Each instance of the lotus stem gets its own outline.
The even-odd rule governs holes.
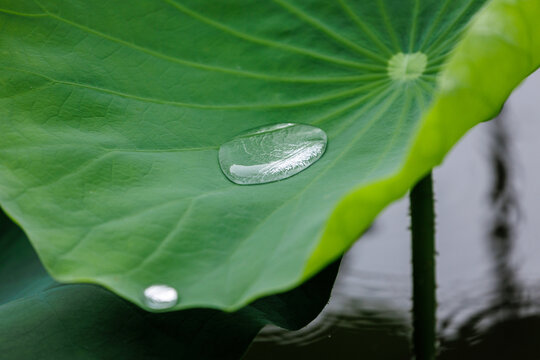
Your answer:
[[[413,351],[416,360],[434,360],[436,355],[436,288],[435,255],[435,219],[432,175],[430,172],[414,186],[410,194],[411,229],[412,235],[413,305]]]

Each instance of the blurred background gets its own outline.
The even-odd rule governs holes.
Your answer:
[[[497,119],[477,126],[458,143],[441,166],[434,171],[437,222],[437,275],[439,359],[540,359],[540,185],[540,72],[535,72],[515,91]],[[283,359],[410,359],[411,291],[412,287],[408,200],[404,198],[386,209],[370,229],[345,256],[330,302],[323,313],[307,327],[299,331],[289,332],[270,326],[262,330],[246,356],[246,360]]]

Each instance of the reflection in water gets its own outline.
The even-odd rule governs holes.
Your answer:
[[[410,358],[410,315],[408,311],[410,294],[408,276],[397,276],[389,274],[360,271],[354,267],[354,257],[346,257],[340,269],[340,275],[334,288],[331,302],[319,317],[308,326],[298,331],[285,331],[276,327],[267,327],[257,338],[243,360],[298,359],[374,359],[389,360]],[[381,284],[385,284],[385,290],[377,287]],[[377,227],[373,227],[370,232],[377,232]],[[398,304],[393,302],[395,296]],[[364,295],[359,298],[359,293]]]
[[[498,302],[501,306],[512,307],[521,302],[519,296],[521,291],[515,271],[510,263],[515,243],[515,235],[519,209],[518,199],[515,193],[513,185],[511,164],[512,156],[506,124],[503,120],[504,110],[502,115],[493,121],[491,151],[491,163],[493,183],[490,194],[493,220],[489,240],[492,258],[494,265],[494,278],[496,282],[496,292],[498,296]]]
[[[492,222],[488,238],[493,268],[494,289],[485,308],[476,312],[463,322],[454,336],[441,339],[441,359],[508,359],[512,358],[527,359],[540,359],[540,346],[534,334],[540,334],[540,316],[534,314],[539,312],[525,296],[511,260],[515,242],[516,227],[519,219],[519,206],[513,183],[512,173],[511,148],[503,112],[501,116],[492,122],[491,166],[493,182],[490,193],[490,206],[492,210]],[[446,328],[451,327],[452,317],[441,321],[441,333],[445,333]]]
[[[512,317],[502,319],[485,330],[480,333],[472,334],[463,333],[460,337],[443,342],[444,347],[439,359],[442,360],[481,360],[485,359],[492,360],[504,360],[508,359],[531,360],[538,360],[540,352],[540,342],[538,342],[538,338],[540,326],[540,316],[530,315],[532,316]]]
[[[519,209],[517,197],[515,193],[512,181],[511,158],[511,149],[509,145],[508,131],[502,115],[492,122],[491,155],[492,184],[489,199],[492,219],[488,236],[489,249],[493,266],[493,273],[494,287],[490,305],[469,318],[460,328],[460,332],[469,333],[475,329],[479,323],[487,317],[503,312],[508,316],[515,316],[518,309],[522,306],[521,287],[511,261],[514,244],[515,229],[517,224]],[[443,330],[450,326],[451,318],[443,320]]]
[[[402,316],[394,318],[384,313],[389,313],[393,311],[370,311],[347,308],[347,314],[335,314],[327,312],[307,328],[296,332],[284,332],[274,328],[264,332],[253,345],[244,360],[305,359],[374,359],[389,360],[410,358],[409,334],[410,330],[408,324]]]

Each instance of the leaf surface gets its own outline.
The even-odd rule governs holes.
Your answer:
[[[384,207],[400,197],[427,171],[442,161],[445,154],[470,127],[495,115],[513,88],[540,64],[539,2],[535,0],[391,0],[276,0],[270,1],[132,0],[127,7],[123,1],[71,0],[0,0],[0,133],[0,204],[26,231],[49,272],[59,281],[99,283],[142,307],[142,291],[151,284],[166,284],[177,289],[180,299],[175,308],[206,307],[234,310],[261,296],[294,287],[342,255]],[[219,171],[218,146],[251,128],[286,122],[309,124],[325,130],[329,140],[325,155],[311,167],[288,179],[261,185],[244,186],[233,184]]]

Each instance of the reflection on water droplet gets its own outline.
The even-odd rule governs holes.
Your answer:
[[[229,180],[237,184],[245,185],[266,183],[284,179],[292,176],[302,171],[317,161],[324,153],[327,143],[327,137],[325,132],[319,128],[307,125],[288,123],[262,127],[247,132],[222,145],[219,150],[219,162],[222,170]]]
[[[144,297],[145,303],[149,308],[157,310],[161,310],[170,308],[176,305],[178,300],[178,296],[177,291],[173,288],[169,286],[165,285],[152,285],[144,290]]]

